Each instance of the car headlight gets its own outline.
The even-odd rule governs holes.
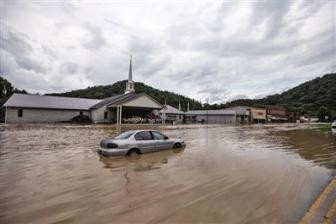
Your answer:
[[[116,148],[119,146],[117,144],[113,143],[107,143],[106,147],[109,148]]]

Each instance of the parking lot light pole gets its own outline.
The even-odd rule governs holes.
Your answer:
[[[7,123],[8,112],[6,111],[8,111],[8,107],[5,107],[5,126]]]
[[[208,116],[209,102],[209,96],[206,100],[207,104],[206,106],[207,112],[206,121],[207,119],[207,125],[208,123]]]

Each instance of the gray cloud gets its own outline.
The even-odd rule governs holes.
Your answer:
[[[98,27],[92,26],[88,24],[87,24],[83,27],[86,28],[88,32],[89,30],[89,35],[88,39],[90,39],[84,43],[83,44],[84,47],[90,50],[93,49],[98,49],[104,46],[105,46],[106,42],[102,34],[102,32],[100,28]]]
[[[0,38],[1,48],[10,53],[15,55],[18,54],[22,54],[27,55],[31,53],[32,53],[33,49],[31,45],[23,38],[25,36],[21,34],[15,34],[12,32],[8,32],[6,33],[2,31],[0,34]]]
[[[265,23],[265,30],[264,35],[265,39],[273,38],[280,33],[285,25],[284,20],[288,14],[292,1],[284,1],[273,0],[269,1],[258,1],[254,2],[253,7],[253,15],[250,21],[250,29],[254,28],[262,23]]]
[[[16,56],[15,59],[16,62],[20,68],[27,70],[32,70],[36,72],[37,73],[44,73],[46,72],[46,68],[43,67],[39,62],[32,59],[28,57],[24,56]]]
[[[77,73],[79,69],[79,65],[75,63],[71,62],[65,62],[67,63],[62,63],[59,68],[59,72],[62,74],[75,74]]]
[[[203,101],[209,97],[211,102],[217,103],[239,98],[252,98],[280,92],[317,76],[330,72],[335,69],[335,38],[334,3],[330,1],[245,1],[202,2],[190,1],[177,4],[164,1],[153,4],[145,0],[142,4],[130,4],[126,2],[94,4],[84,2],[54,3],[52,9],[43,3],[15,3],[3,2],[1,19],[4,25],[0,29],[1,51],[0,72],[16,86],[30,91],[51,92],[83,88],[92,85],[105,85],[127,78],[129,59],[129,54],[133,55],[134,80],[143,82],[154,87],[183,94]],[[37,83],[32,84],[25,79],[28,75]]]
[[[228,99],[228,98],[230,91],[224,88],[224,87],[212,86],[208,85],[198,90],[198,93],[203,94],[204,94],[205,98],[205,99],[209,100],[210,103],[220,103]]]
[[[52,58],[56,58],[57,57],[55,51],[53,51],[50,47],[43,45],[42,44],[42,49],[45,55],[46,55]]]
[[[144,75],[149,76],[151,76],[155,75],[161,71],[166,69],[166,66],[168,66],[170,62],[170,57],[169,56],[158,58],[153,58],[153,56],[151,61],[149,60],[143,63],[149,63],[144,65],[147,65],[143,67],[137,66],[138,67],[137,72]]]
[[[334,61],[336,60],[336,56],[335,52],[336,48],[336,33],[331,30],[329,35],[321,36],[319,36],[319,39],[309,46],[309,49],[307,49],[305,57],[301,56],[299,60],[297,61],[297,65],[300,66],[310,65],[318,63],[322,61],[332,60]]]
[[[33,49],[31,45],[29,44],[27,40],[25,40],[26,36],[21,34],[16,34],[12,32],[1,32],[1,49],[2,49],[7,52],[9,57],[12,56],[17,64],[21,69],[30,70],[32,70],[38,73],[41,73],[46,72],[46,68],[42,65],[36,59],[32,58]]]
[[[230,97],[229,101],[231,101],[241,99],[248,99],[250,98],[246,95],[242,94],[237,94],[239,95],[235,95],[231,97]]]

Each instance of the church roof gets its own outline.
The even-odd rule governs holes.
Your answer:
[[[132,93],[128,93],[126,94],[116,95],[105,99],[97,104],[92,106],[91,109],[95,109],[99,108],[103,106],[114,106],[121,105],[134,99],[141,96],[145,96],[149,98],[160,106],[161,106],[161,104],[146,94],[144,93],[138,93],[140,94]]]
[[[10,107],[33,108],[56,109],[80,110],[89,110],[90,107],[102,101],[97,99],[77,98],[66,97],[54,96],[37,95],[29,94],[22,94],[14,93],[7,101],[4,105],[6,107]]]
[[[90,107],[92,109],[96,109],[101,107],[104,106],[116,103],[118,101],[125,99],[127,99],[133,97],[131,98],[135,97],[132,95],[137,95],[133,93],[127,93],[129,94],[124,94],[116,95],[106,98],[100,102]]]

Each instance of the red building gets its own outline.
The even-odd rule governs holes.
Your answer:
[[[285,107],[281,105],[269,105],[266,107],[267,119],[268,121],[275,122],[284,122],[288,121],[288,116],[287,111]]]

